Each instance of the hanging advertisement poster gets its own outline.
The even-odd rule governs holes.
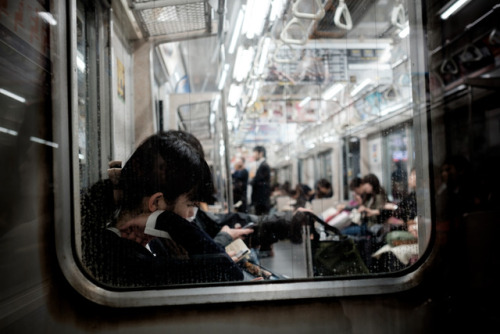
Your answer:
[[[300,123],[317,122],[319,119],[319,114],[320,106],[318,101],[311,101],[302,107],[299,100],[295,101],[268,101],[263,103],[263,110],[259,118],[259,122],[266,123]]]

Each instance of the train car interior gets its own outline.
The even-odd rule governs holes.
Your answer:
[[[500,254],[494,245],[499,232],[500,103],[497,94],[500,88],[500,4],[493,0],[450,0],[428,1],[388,0],[0,0],[0,146],[1,150],[0,271],[0,331],[8,333],[41,332],[195,332],[204,326],[208,332],[297,332],[388,333],[454,332],[461,329],[479,333],[493,333],[499,308],[487,302],[500,297],[495,268],[500,264]],[[137,153],[154,136],[160,137],[153,169],[141,171],[150,161]],[[166,139],[187,145],[190,157],[175,152]],[[179,217],[178,198],[188,196],[189,215]],[[135,198],[152,212],[125,211]],[[150,179],[162,184],[160,202],[150,202],[160,188],[148,189]],[[170,201],[165,191],[189,186]]]

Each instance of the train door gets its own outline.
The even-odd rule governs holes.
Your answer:
[[[342,171],[343,179],[343,196],[340,198],[347,201],[350,197],[350,193],[349,184],[353,178],[361,177],[361,158],[360,139],[354,135],[350,137],[344,137],[344,144],[342,147],[343,167]]]
[[[330,149],[329,151],[323,152],[318,154],[317,159],[318,157],[318,178],[324,178],[328,180],[332,180],[333,176],[332,157],[332,152]]]
[[[388,195],[390,201],[397,203],[408,194],[408,176],[413,165],[413,158],[414,154],[412,150],[412,129],[410,125],[406,124],[402,124],[397,127],[384,131],[383,146],[383,170],[382,181]]]
[[[103,25],[103,17],[104,13],[99,5],[85,1],[78,1],[76,13],[76,46],[74,58],[77,70],[75,74],[76,89],[72,92],[77,110],[75,130],[78,134],[78,142],[77,146],[79,166],[80,186],[83,190],[93,184],[103,177],[106,169],[101,167],[111,158],[111,144],[110,137],[111,124],[109,114],[105,111],[109,102],[108,85],[108,76],[104,75],[109,57],[105,47],[108,43],[108,27]],[[124,86],[122,90],[124,95]]]

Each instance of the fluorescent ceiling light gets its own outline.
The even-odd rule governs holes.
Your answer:
[[[287,0],[273,0],[271,6],[272,4],[271,12],[269,18],[270,21],[273,22],[279,17],[280,17],[284,8],[285,2]]]
[[[245,50],[241,45],[238,49],[235,61],[234,68],[233,77],[236,81],[240,82],[244,80],[248,75],[251,69],[253,60],[254,58],[255,52],[254,48],[251,47]]]
[[[22,97],[7,90],[0,88],[0,93],[13,99],[19,101],[17,102],[25,103],[26,101],[26,99]]]
[[[248,39],[252,39],[256,36],[261,34],[263,28],[270,4],[270,0],[248,0],[245,13],[245,17],[242,29],[242,33],[245,34]]]
[[[53,142],[42,139],[37,137],[31,136],[30,139],[33,142],[49,146],[54,148],[58,148],[58,144]]]
[[[372,83],[372,80],[368,78],[367,78],[354,88],[351,93],[351,96],[355,96],[356,95],[360,92],[367,86]]]
[[[229,54],[233,54],[235,50],[238,39],[240,35],[244,17],[243,9],[240,9],[238,15],[230,44],[228,51]]]
[[[400,38],[404,38],[408,36],[410,31],[409,26],[409,24],[405,25],[405,28],[404,28],[400,31],[398,35]]]
[[[305,98],[299,103],[299,107],[301,108],[305,106],[305,105],[311,101],[311,97],[309,96]]]
[[[0,127],[0,132],[8,134],[13,136],[17,136],[18,134],[18,132],[13,130],[2,127]]]
[[[269,48],[271,40],[269,37],[265,37],[263,42],[262,49],[259,61],[257,73],[258,75],[262,74],[264,70],[264,66],[266,65],[267,58],[269,50]]]
[[[384,50],[380,57],[378,62],[381,63],[386,63],[390,61],[391,57],[391,47],[389,46],[387,46]]]
[[[256,81],[254,85],[252,95],[248,103],[248,105],[251,105],[257,101],[257,99],[260,87],[260,81]]]
[[[239,100],[240,100],[243,89],[242,85],[238,85],[232,84],[230,87],[228,95],[228,103],[233,106],[237,105]]]
[[[217,111],[219,104],[220,100],[220,96],[218,93],[215,98],[212,101],[212,111]],[[211,117],[210,122],[210,124],[213,124],[212,119]]]
[[[57,21],[54,18],[51,13],[47,12],[39,12],[38,14],[44,21],[53,26],[57,25]]]
[[[445,20],[458,11],[469,2],[471,1],[469,0],[457,0],[452,4],[446,7],[448,8],[440,14],[440,18],[443,20]]]
[[[329,100],[335,96],[337,94],[343,89],[344,89],[344,85],[339,83],[336,83],[333,85],[325,91],[322,95],[322,99],[325,100]]]
[[[237,110],[236,107],[233,107],[229,106],[226,108],[227,116],[227,122],[228,122],[232,123],[236,118],[237,114]]]
[[[229,69],[229,64],[225,64],[224,67],[223,71],[221,75],[221,77],[219,81],[218,88],[220,90],[222,90],[225,84],[226,76],[227,78],[227,73]]]

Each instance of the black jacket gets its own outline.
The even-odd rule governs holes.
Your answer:
[[[271,170],[269,165],[264,160],[258,168],[254,177],[251,181],[252,191],[251,198],[252,204],[256,205],[260,204],[270,206],[270,202],[271,188],[270,182]]]
[[[191,223],[171,212],[164,212],[157,219],[155,228],[167,232],[179,247],[186,251],[188,258],[179,257],[163,246],[156,240],[150,243],[152,252],[135,242],[122,238],[107,228],[107,224],[113,220],[113,214],[116,208],[113,201],[113,188],[111,182],[106,180],[96,183],[82,198],[82,260],[86,271],[100,283],[114,287],[141,287],[162,286],[174,284],[235,281],[243,280],[243,274],[238,265],[234,263],[221,246],[217,245],[209,235],[193,223]]]

